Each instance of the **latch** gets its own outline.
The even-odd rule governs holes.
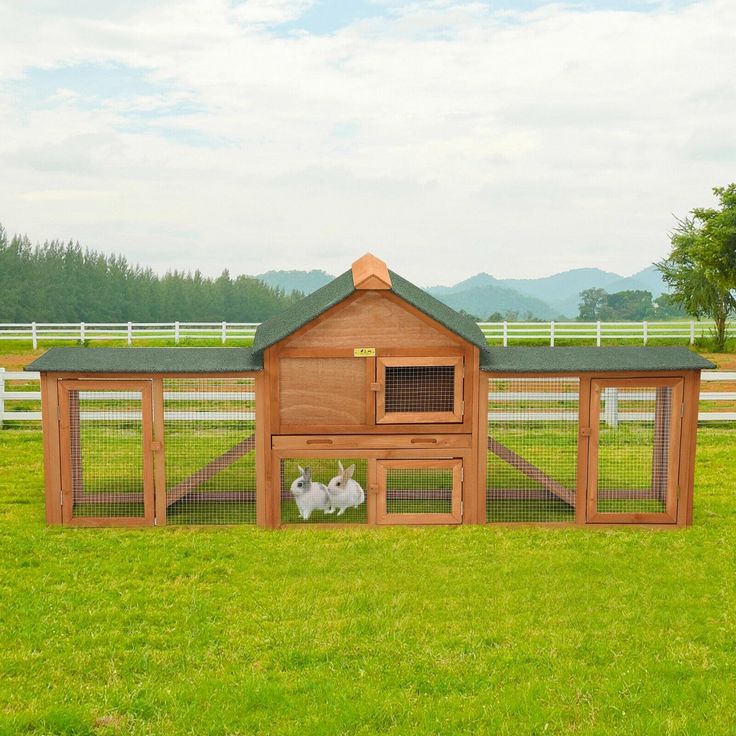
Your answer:
[[[591,428],[587,427],[584,427],[580,428],[580,436],[585,437],[590,437],[591,435]]]

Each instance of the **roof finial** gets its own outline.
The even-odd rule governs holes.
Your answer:
[[[392,285],[390,276],[385,262],[371,253],[367,253],[352,264],[352,271],[353,281],[355,288],[360,290],[377,289],[391,289]]]

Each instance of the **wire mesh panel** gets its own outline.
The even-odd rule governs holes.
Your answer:
[[[367,523],[365,490],[368,486],[368,463],[364,458],[282,458],[280,462],[280,523]]]
[[[171,524],[217,524],[256,523],[255,414],[255,381],[251,378],[184,378],[164,380],[164,421],[167,521]]]
[[[559,377],[549,378],[489,378],[488,409],[488,451],[486,488],[487,518],[488,522],[573,522],[575,518],[578,430],[579,382],[577,378]]]
[[[448,412],[453,410],[454,402],[454,366],[430,365],[428,366],[395,366],[386,368],[385,383],[385,412]]]
[[[671,455],[671,441],[673,425],[673,388],[669,386],[645,387],[610,386],[600,388],[596,394],[599,407],[596,488],[596,512],[606,514],[661,514],[667,511]]]
[[[141,520],[152,519],[153,488],[150,478],[150,457],[146,457],[146,437],[150,437],[150,412],[144,409],[144,401],[150,402],[150,394],[142,391],[116,389],[112,383],[103,389],[89,387],[68,389],[70,383],[61,382],[62,408],[66,415],[62,427],[62,458],[68,473],[67,482],[70,486],[65,494],[67,506],[64,510],[65,521],[71,523],[94,519]]]
[[[462,358],[415,359],[403,358],[380,358],[379,363],[379,375],[382,388],[377,407],[377,420],[384,422],[445,422],[462,420]]]
[[[453,459],[443,460],[394,460],[378,461],[379,481],[379,498],[378,521],[384,523],[459,523],[461,519],[461,501],[462,461]]]

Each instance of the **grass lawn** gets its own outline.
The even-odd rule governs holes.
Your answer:
[[[519,527],[402,528],[265,531],[252,527],[175,527],[141,530],[45,528],[43,519],[40,433],[33,431],[0,431],[0,734],[624,734],[734,734],[736,730],[736,495],[733,472],[736,431],[701,428],[694,527],[680,532]]]

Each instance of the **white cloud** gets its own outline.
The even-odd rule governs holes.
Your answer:
[[[402,4],[329,35],[277,34],[269,24],[295,19],[309,6],[307,0],[257,0],[234,6],[222,0],[188,0],[139,6],[130,13],[93,18],[32,13],[19,4],[0,5],[0,24],[9,31],[0,53],[0,222],[33,238],[70,237],[96,248],[118,251],[160,269],[174,266],[253,273],[275,267],[344,269],[356,255],[370,248],[418,284],[452,281],[483,269],[499,276],[531,276],[588,264],[628,273],[664,255],[673,215],[708,202],[710,187],[733,180],[736,50],[732,41],[736,4],[725,0],[705,0],[683,9],[642,12],[584,11],[555,5],[522,14],[492,13],[486,4],[449,2]],[[80,64],[120,64],[138,69],[159,91],[104,95],[92,105],[71,83],[53,91],[41,106],[29,107],[20,91],[25,68]]]

